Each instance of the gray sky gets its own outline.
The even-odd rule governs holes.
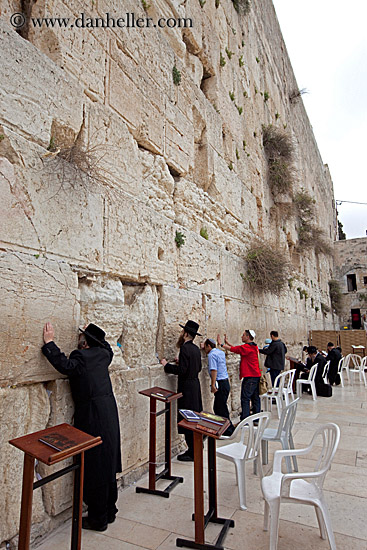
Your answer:
[[[365,163],[367,159],[367,34],[366,30],[367,8],[367,0],[354,0],[347,2],[340,0],[273,0],[286,45],[300,90],[305,87],[309,93],[302,96],[324,163],[329,165],[336,199],[363,202],[367,202],[367,167]],[[343,223],[347,238],[365,237],[367,228],[367,206],[342,204],[338,208],[340,221]]]

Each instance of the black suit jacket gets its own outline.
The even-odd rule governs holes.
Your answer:
[[[202,401],[200,383],[198,376],[201,369],[201,354],[199,349],[191,340],[182,345],[180,351],[178,364],[167,363],[164,369],[166,373],[178,375],[177,392],[182,392],[183,397],[178,400],[178,409],[188,409],[198,412],[202,412]],[[178,414],[177,421],[179,422],[183,418]],[[179,428],[179,433],[184,433],[183,429]]]
[[[259,349],[259,352],[267,356],[264,363],[266,367],[280,371],[284,370],[285,366],[285,355],[287,351],[287,348],[283,342],[279,339],[271,342],[267,348]]]

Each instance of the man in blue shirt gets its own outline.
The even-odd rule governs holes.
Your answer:
[[[216,342],[212,339],[207,339],[204,343],[203,348],[208,357],[208,370],[211,381],[211,393],[214,393],[214,402],[213,409],[215,414],[226,418],[230,419],[227,403],[230,390],[225,354],[224,352],[216,348]],[[224,435],[228,436],[232,434],[234,430],[234,426],[231,422]]]

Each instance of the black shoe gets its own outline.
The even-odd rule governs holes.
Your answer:
[[[108,519],[108,523],[110,524],[114,522],[116,518],[116,514],[109,514]]]
[[[188,462],[192,462],[195,460],[186,452],[182,454],[177,456],[177,460],[179,461]]]
[[[87,517],[83,517],[82,520],[82,528],[84,529],[97,531],[101,532],[107,530],[108,524],[102,525],[94,522]]]

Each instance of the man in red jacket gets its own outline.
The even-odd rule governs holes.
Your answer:
[[[224,350],[241,355],[240,366],[240,379],[242,379],[241,392],[241,421],[250,415],[250,400],[252,403],[253,414],[260,413],[259,383],[261,375],[259,364],[259,350],[254,340],[256,336],[255,330],[245,330],[241,337],[243,345],[237,346],[232,346],[228,341],[225,334],[224,340],[225,344],[221,344],[218,338],[218,342]]]

